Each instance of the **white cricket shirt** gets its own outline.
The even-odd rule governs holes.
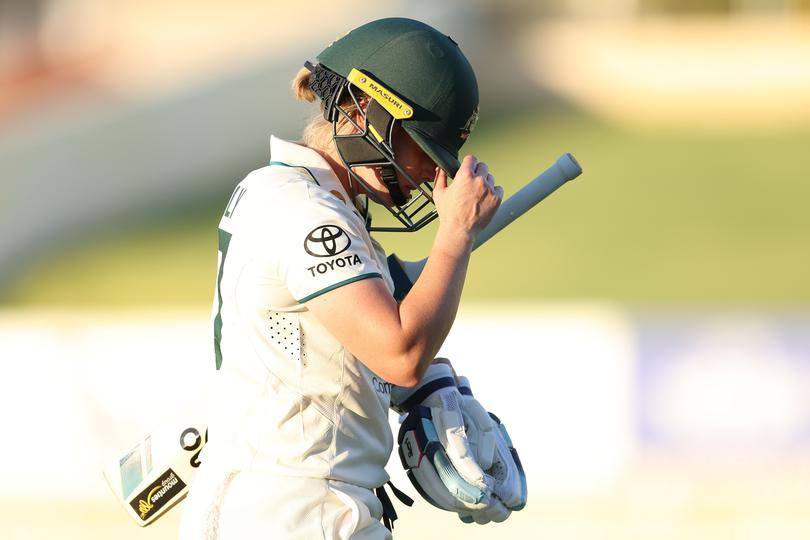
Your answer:
[[[393,286],[382,247],[367,234],[365,223],[326,161],[316,151],[273,137],[271,141],[271,165],[251,172],[235,189],[219,225],[219,263],[213,313],[217,367],[210,404],[209,442],[205,450],[203,467],[292,476],[335,479],[368,488],[378,487],[389,480],[384,468],[392,449],[392,436],[387,419],[391,385],[372,372],[335,340],[305,307],[304,302],[336,288],[363,279],[383,279],[392,292]],[[359,309],[348,304],[346,310]]]

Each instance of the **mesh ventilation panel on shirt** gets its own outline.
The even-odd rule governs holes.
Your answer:
[[[270,339],[280,350],[289,355],[290,360],[298,361],[300,358],[304,363],[306,359],[301,354],[301,333],[296,315],[281,312],[269,311],[267,315],[270,333]]]

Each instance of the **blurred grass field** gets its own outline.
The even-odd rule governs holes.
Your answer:
[[[489,163],[497,179],[510,195],[564,152],[571,151],[581,163],[585,172],[476,254],[464,292],[468,299],[600,299],[632,306],[799,307],[810,302],[810,249],[805,249],[810,235],[810,158],[810,126],[785,130],[711,132],[650,131],[613,126],[571,109],[546,105],[492,119],[484,116],[467,149]],[[209,303],[212,294],[216,259],[216,225],[227,195],[205,208],[161,218],[131,228],[96,233],[92,239],[47,256],[11,287],[6,302],[19,305],[107,305]],[[414,260],[428,253],[433,228],[414,235],[386,234],[379,236],[387,249]],[[249,171],[242,171],[222,180],[225,194]]]

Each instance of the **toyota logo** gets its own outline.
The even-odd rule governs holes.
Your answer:
[[[307,235],[304,244],[305,251],[309,254],[316,257],[330,257],[346,251],[352,243],[347,233],[339,227],[334,225],[325,225],[316,228]]]

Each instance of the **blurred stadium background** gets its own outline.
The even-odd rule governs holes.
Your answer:
[[[469,144],[511,193],[565,150],[576,154],[586,172],[475,255],[459,320],[444,350],[471,379],[481,400],[506,420],[529,473],[530,505],[501,526],[467,527],[418,501],[414,509],[400,508],[396,538],[504,537],[562,539],[797,539],[810,537],[810,9],[808,0],[521,0],[334,2],[97,0],[0,0],[0,349],[6,370],[0,384],[5,435],[0,450],[0,530],[3,538],[173,538],[178,527],[176,510],[148,529],[136,528],[106,490],[100,468],[196,394],[209,353],[208,315],[216,262],[216,222],[234,183],[266,161],[270,133],[294,139],[313,109],[294,103],[287,85],[299,66],[346,30],[374,18],[399,14],[427,21],[455,37],[476,67],[482,92],[481,120]],[[380,236],[390,251],[421,259],[433,235]],[[412,492],[394,460],[388,468],[398,486]]]

